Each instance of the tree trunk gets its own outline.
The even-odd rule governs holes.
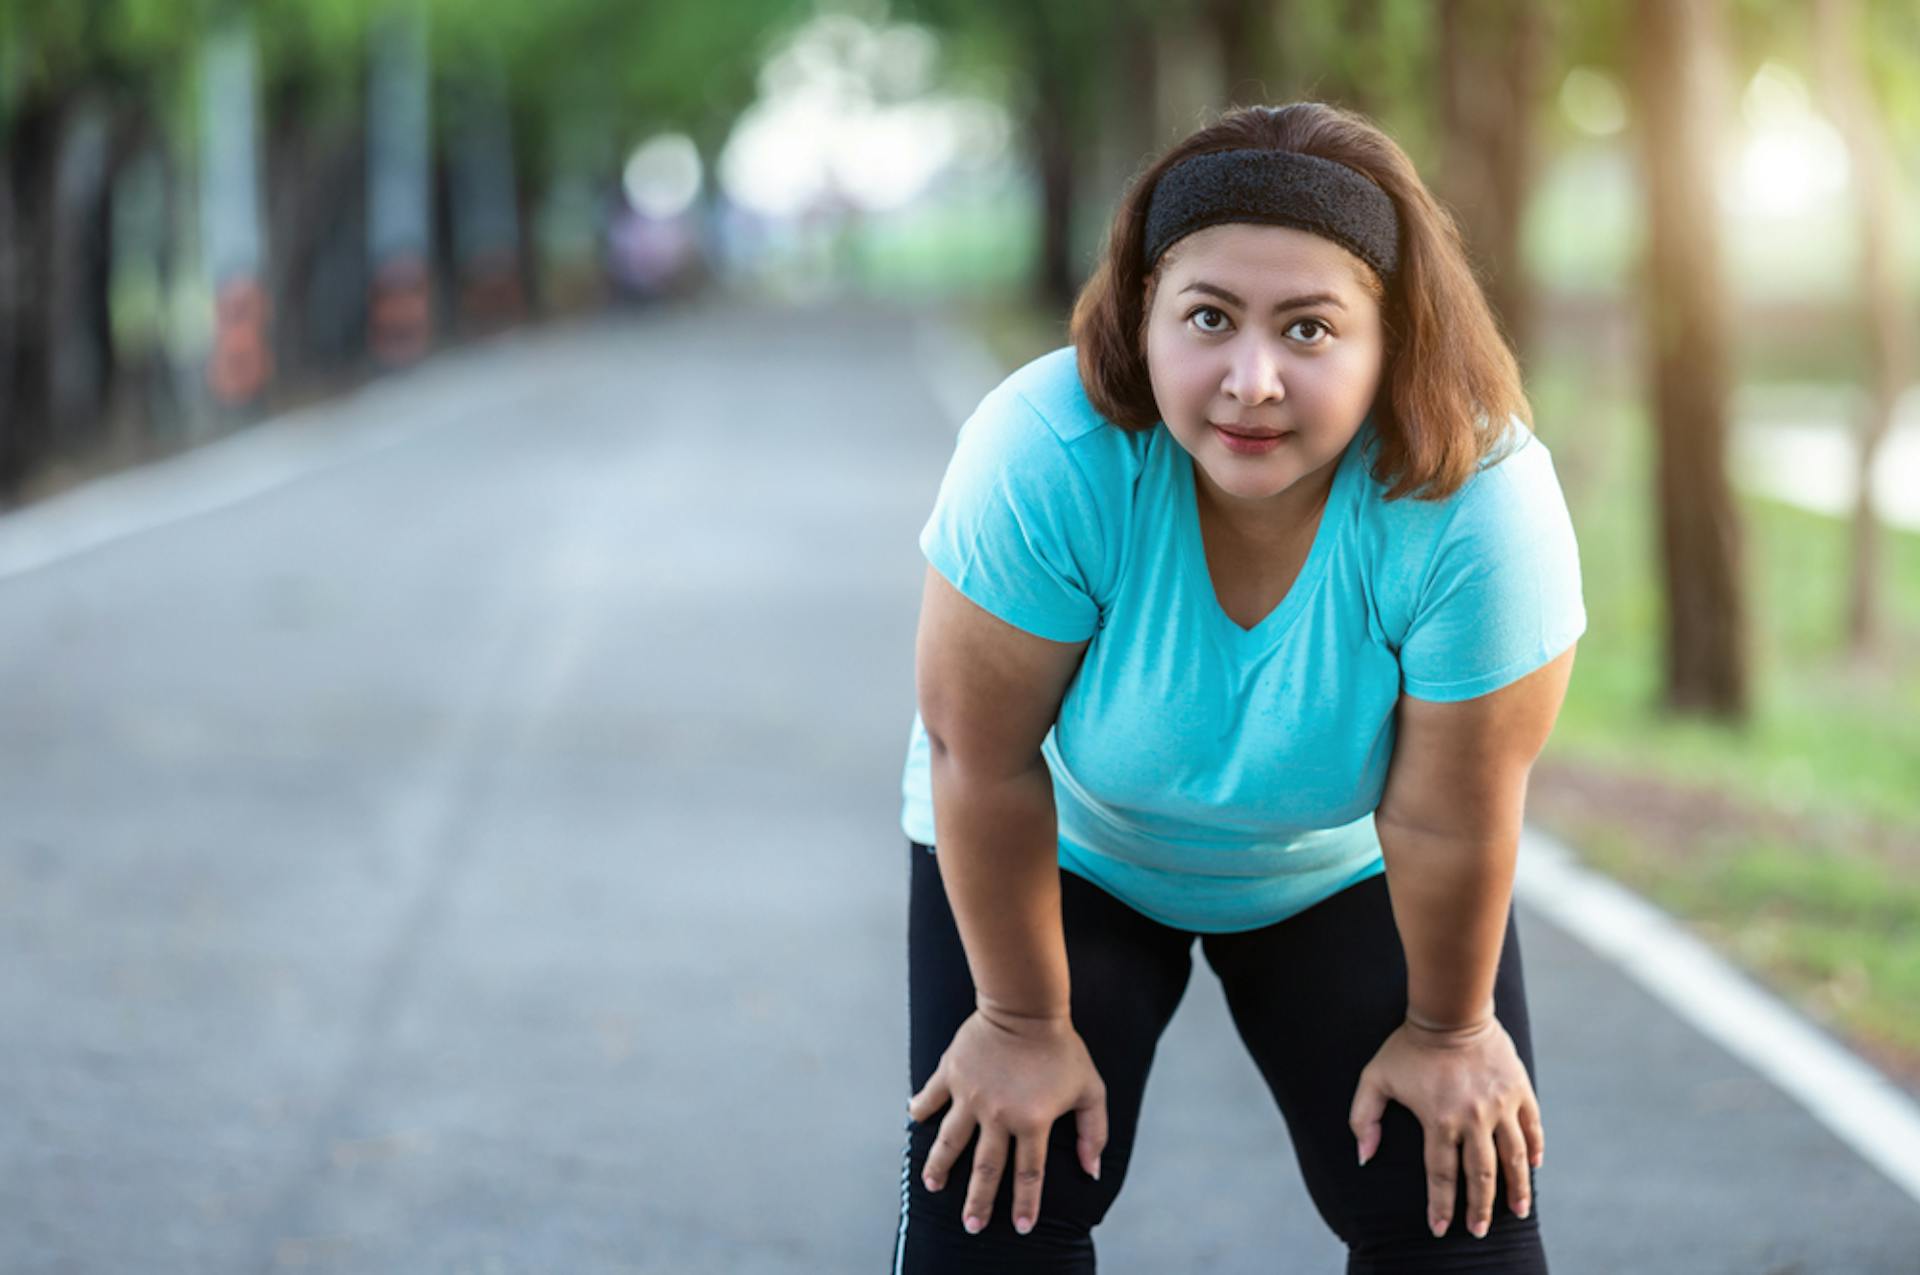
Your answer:
[[[160,302],[158,324],[139,401],[143,431],[143,446],[150,456],[164,454],[185,436],[188,405],[182,392],[174,356],[171,301],[178,286],[181,220],[186,213],[180,161],[163,129],[152,141],[152,155],[158,183],[158,218],[155,266]]]
[[[199,155],[200,259],[213,293],[213,333],[204,367],[205,385],[223,416],[258,406],[274,380],[273,318],[268,287],[268,231],[262,223],[258,38],[250,21],[239,12],[201,38],[198,94],[201,137]]]
[[[534,145],[537,117],[529,117],[522,126],[515,128],[515,195],[517,219],[521,229],[517,268],[529,318],[545,317],[550,307],[542,265],[539,236],[541,207],[550,175],[543,151]],[[712,198],[713,182],[703,182],[704,197]],[[703,152],[703,159],[710,157],[714,152]]]
[[[90,96],[68,115],[58,143],[53,220],[48,245],[51,255],[51,295],[47,298],[51,381],[49,431],[54,452],[67,456],[81,455],[96,446],[112,374],[112,347],[108,289],[110,260],[109,187],[111,138],[108,110],[98,97]]]
[[[1654,425],[1658,440],[1657,485],[1666,608],[1666,702],[1672,710],[1743,721],[1749,698],[1746,614],[1741,585],[1741,533],[1725,467],[1729,382],[1726,303],[1716,230],[1714,175],[1720,138],[1713,0],[1635,0],[1632,55],[1637,145],[1647,203],[1647,249],[1643,290]]]
[[[1869,386],[1857,457],[1857,486],[1846,628],[1851,653],[1862,660],[1874,654],[1883,642],[1880,590],[1881,529],[1874,501],[1873,475],[1881,446],[1891,430],[1897,405],[1910,376],[1910,354],[1915,342],[1912,317],[1902,294],[1903,267],[1897,217],[1900,205],[1897,168],[1871,93],[1858,30],[1859,7],[1855,0],[1818,0],[1815,7],[1815,39],[1822,90],[1848,148],[1860,220],[1862,320],[1869,358]]]
[[[1043,6],[1035,5],[1026,21],[1034,95],[1029,118],[1029,133],[1041,194],[1040,252],[1035,283],[1039,303],[1055,311],[1070,308],[1080,282],[1073,251],[1074,204],[1076,196],[1075,87],[1070,81],[1074,64],[1062,53],[1053,22]]]
[[[313,244],[312,277],[308,285],[310,308],[306,316],[309,354],[318,366],[332,374],[362,366],[368,346],[368,307],[371,273],[367,252],[367,151],[364,125],[355,125],[336,140],[326,162],[322,187],[332,212]]]
[[[1442,138],[1441,192],[1459,221],[1490,302],[1517,354],[1524,356],[1533,342],[1534,290],[1523,266],[1522,239],[1526,206],[1535,173],[1535,120],[1539,109],[1545,62],[1551,41],[1548,16],[1537,0],[1444,0],[1438,9]]]
[[[1381,88],[1374,82],[1384,28],[1380,0],[1352,0],[1340,6],[1336,48],[1319,50],[1319,64],[1308,72],[1315,98],[1376,118],[1382,105]]]
[[[50,240],[53,232],[55,175],[66,102],[57,98],[37,98],[18,105],[8,121],[3,155],[11,197],[9,318],[10,340],[3,354],[9,364],[5,378],[9,393],[4,421],[0,421],[0,500],[11,504],[48,452],[52,386],[51,367],[52,317],[49,306],[52,284]]]
[[[17,280],[21,267],[18,248],[18,215],[15,208],[13,158],[15,143],[14,130],[0,123],[0,509],[5,509],[7,489],[12,485],[5,480],[4,471],[13,447],[17,421],[15,352],[19,326],[18,311],[22,293]]]
[[[1120,185],[1134,176],[1161,150],[1163,138],[1159,125],[1160,97],[1155,19],[1131,7],[1118,20],[1121,25],[1119,34],[1121,74],[1108,84],[1114,98],[1113,109],[1114,129],[1125,168]]]
[[[103,388],[100,421],[107,462],[119,466],[148,458],[156,432],[155,407],[162,399],[166,321],[164,259],[169,249],[165,190],[166,151],[151,106],[161,93],[157,85],[145,85],[119,96],[115,106],[105,188],[106,240],[101,256],[106,265],[99,307],[109,380]],[[116,291],[132,283],[142,296],[142,304],[116,314],[110,302]]]
[[[1044,93],[1032,123],[1036,161],[1041,187],[1041,247],[1037,285],[1041,303],[1055,309],[1070,305],[1077,290],[1078,281],[1072,253],[1071,235],[1074,192],[1074,156],[1070,141],[1070,129],[1057,100],[1047,101],[1054,94]]]
[[[272,339],[275,365],[282,388],[296,384],[308,373],[308,286],[316,231],[329,209],[316,205],[310,175],[313,164],[314,141],[310,124],[313,104],[311,85],[297,76],[280,80],[265,91],[264,130],[266,141],[262,161],[265,190],[267,235],[266,287],[273,311]]]
[[[1267,0],[1209,0],[1201,15],[1212,30],[1221,68],[1225,103],[1231,105],[1248,105],[1271,101],[1274,86],[1266,77],[1270,68],[1269,45],[1273,42],[1270,24],[1272,13]]]

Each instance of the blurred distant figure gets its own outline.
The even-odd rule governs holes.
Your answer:
[[[622,201],[611,216],[607,230],[606,265],[608,277],[616,297],[629,302],[687,295],[701,287],[708,275],[698,227],[687,213],[668,218],[654,218]]]

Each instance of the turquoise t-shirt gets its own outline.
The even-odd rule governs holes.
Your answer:
[[[1070,346],[1023,366],[985,397],[963,428],[919,544],[931,565],[969,600],[1016,627],[1059,642],[1091,639],[1042,749],[1054,782],[1060,864],[1157,921],[1196,933],[1246,930],[1284,919],[1385,868],[1373,823],[1393,753],[1397,697],[1454,702],[1504,687],[1565,651],[1586,629],[1576,539],[1548,448],[1516,420],[1503,447],[1449,500],[1386,500],[1367,467],[1377,442],[1369,419],[1341,457],[1308,559],[1280,605],[1249,631],[1221,609],[1204,559],[1191,458],[1162,424],[1138,433],[1114,427],[1087,400]],[[903,777],[902,828],[915,842],[936,845],[925,727],[914,714]]]

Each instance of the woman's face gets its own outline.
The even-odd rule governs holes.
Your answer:
[[[1331,240],[1289,227],[1231,223],[1202,229],[1180,240],[1167,254],[1147,318],[1146,354],[1153,391],[1165,424],[1221,498],[1258,503],[1278,497],[1339,459],[1372,405],[1384,365],[1384,334],[1379,305],[1363,282],[1369,268]],[[1261,442],[1229,434],[1279,436]]]

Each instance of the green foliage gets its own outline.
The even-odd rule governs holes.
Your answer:
[[[250,13],[260,41],[262,61],[269,75],[296,75],[308,79],[343,79],[352,84],[363,58],[371,24],[391,5],[380,0],[248,0],[238,8]]]
[[[1874,95],[1883,110],[1890,132],[1910,144],[1920,141],[1920,6],[1909,0],[1873,0],[1867,7],[1863,42],[1874,89]]]
[[[1644,413],[1633,401],[1552,366],[1535,374],[1532,389],[1541,436],[1553,447],[1579,533],[1589,624],[1565,707],[1549,748],[1556,757],[1651,773],[1685,783],[1720,788],[1754,802],[1875,817],[1920,827],[1920,788],[1912,780],[1920,761],[1920,535],[1887,531],[1884,588],[1892,630],[1890,667],[1855,669],[1843,655],[1843,620],[1850,545],[1847,523],[1752,496],[1741,496],[1757,696],[1754,718],[1744,730],[1668,716],[1659,708],[1661,633],[1656,527],[1651,500],[1652,449]]]
[[[682,128],[716,148],[732,119],[752,100],[759,66],[773,43],[810,11],[804,0],[730,0],[725,4],[636,5],[623,0],[419,0],[429,19],[437,64],[457,70],[477,64],[501,68],[519,112],[548,119],[597,114],[615,128]],[[391,0],[99,0],[51,4],[41,0],[0,0],[0,103],[29,93],[86,84],[174,81],[191,69],[200,41],[215,23],[234,17],[250,18],[259,41],[263,75],[270,83],[296,81],[325,96],[355,93],[373,25],[395,6]]]
[[[478,59],[503,71],[517,116],[553,122],[596,118],[615,130],[676,129],[688,132],[710,154],[717,149],[732,121],[753,100],[759,68],[772,47],[811,12],[804,0],[729,0],[727,4],[646,6],[612,0],[546,0],[537,6],[516,0],[432,0],[437,47],[443,60],[460,62]]]
[[[4,83],[0,83],[0,101],[16,101],[24,97],[52,92],[76,80],[136,79],[178,63],[203,21],[209,0],[84,0],[78,3],[46,3],[42,0],[0,0],[0,65],[5,67]]]
[[[1369,5],[1297,5],[1293,11],[1289,58],[1294,79],[1287,96],[1326,101],[1371,115],[1418,161],[1430,160],[1438,144],[1437,87],[1434,72],[1434,51],[1437,34],[1436,5],[1418,0],[1379,0]]]

